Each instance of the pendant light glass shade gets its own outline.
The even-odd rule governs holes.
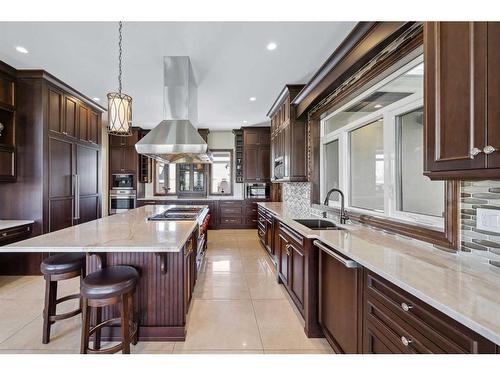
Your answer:
[[[108,134],[120,136],[130,136],[132,133],[132,98],[128,95],[121,93],[107,93],[108,103]]]
[[[112,92],[107,94],[108,102],[108,125],[107,130],[109,134],[117,136],[128,136],[132,135],[132,99],[129,95],[122,93],[122,23],[120,20],[119,25],[119,41],[118,45],[119,49],[118,70],[118,85],[119,87],[118,92]]]

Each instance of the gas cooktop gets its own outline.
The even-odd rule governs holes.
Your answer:
[[[182,206],[178,207],[173,207],[161,213],[152,216],[147,219],[153,221],[190,221],[188,220],[196,221],[203,212],[205,208],[201,207],[193,207],[187,206],[183,207]]]

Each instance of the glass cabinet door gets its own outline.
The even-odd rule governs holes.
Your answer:
[[[196,192],[201,192],[205,190],[205,168],[204,164],[194,164],[193,167],[193,191]]]
[[[179,191],[190,191],[191,189],[191,183],[190,179],[191,175],[191,165],[189,164],[180,164],[178,165],[179,171]]]

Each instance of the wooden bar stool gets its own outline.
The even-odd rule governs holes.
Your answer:
[[[73,299],[80,298],[80,293],[70,295],[57,299],[57,286],[58,281],[70,279],[76,277],[84,278],[85,272],[85,267],[86,255],[83,253],[59,253],[51,256],[43,260],[40,267],[42,273],[46,281],[45,298],[43,314],[43,328],[42,343],[47,344],[50,340],[50,335],[51,325],[57,321],[69,318],[81,313],[81,301],[78,309],[62,314],[56,315],[56,308],[57,304]]]
[[[112,266],[107,268],[99,270],[88,275],[81,283],[81,288],[83,319],[81,341],[81,354],[93,353],[96,354],[108,354],[115,353],[121,350],[125,354],[130,354],[130,343],[137,344],[137,331],[138,325],[134,318],[133,296],[139,277],[137,270],[130,266]],[[104,349],[100,349],[100,332],[102,327],[114,323],[120,323],[121,329],[121,343],[109,348]],[[98,317],[96,326],[90,329],[90,309],[94,307],[101,310],[103,307],[112,305],[120,303],[120,317],[109,319],[100,323],[100,311],[98,312]],[[94,349],[89,348],[89,337],[95,333]]]

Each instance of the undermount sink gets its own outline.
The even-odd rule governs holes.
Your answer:
[[[330,221],[321,219],[295,219],[296,222],[305,226],[310,229],[317,230],[341,230],[345,228],[338,227],[338,226]]]

